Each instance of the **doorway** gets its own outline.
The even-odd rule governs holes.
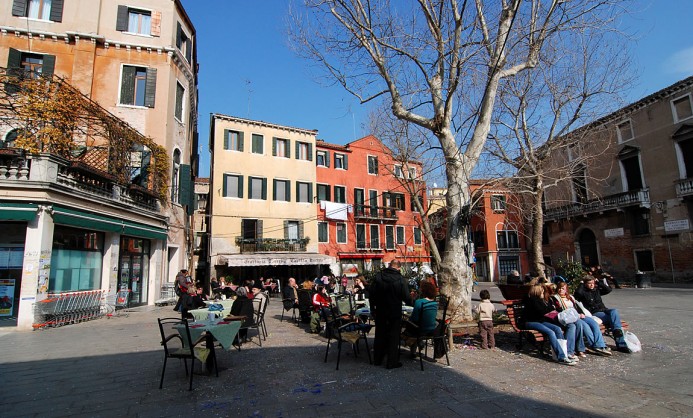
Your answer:
[[[599,265],[599,261],[597,244],[596,237],[590,229],[585,229],[580,232],[578,239],[581,261],[582,265],[589,267]]]
[[[144,239],[128,237],[121,237],[121,249],[119,265],[118,286],[118,292],[129,292],[128,306],[134,306],[141,305],[147,303],[148,291],[148,280],[150,249],[150,241]]]

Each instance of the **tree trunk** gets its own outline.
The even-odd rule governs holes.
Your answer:
[[[541,178],[537,178],[535,181],[533,197],[532,224],[532,234],[531,251],[532,257],[531,264],[532,272],[542,277],[546,277],[542,243],[543,239],[543,208],[542,204],[544,191],[544,187]]]

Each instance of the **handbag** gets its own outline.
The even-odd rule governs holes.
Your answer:
[[[640,342],[637,336],[633,333],[629,331],[625,331],[627,332],[624,332],[624,337],[627,348],[629,349],[631,353],[639,352],[642,351],[642,347]]]
[[[579,315],[576,309],[571,307],[564,310],[558,313],[558,321],[563,325],[574,323],[579,319]]]

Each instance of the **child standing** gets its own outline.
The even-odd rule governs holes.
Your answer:
[[[493,314],[496,310],[494,306],[490,301],[490,295],[489,290],[485,289],[480,292],[481,303],[477,306],[476,310],[479,315],[479,331],[482,341],[481,346],[482,350],[487,348],[491,349],[495,349],[495,342],[493,322]]]

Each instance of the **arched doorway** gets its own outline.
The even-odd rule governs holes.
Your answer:
[[[578,240],[580,251],[580,255],[582,264],[589,267],[598,265],[599,263],[597,244],[596,238],[594,234],[591,230],[586,228],[581,231],[579,235]]]

